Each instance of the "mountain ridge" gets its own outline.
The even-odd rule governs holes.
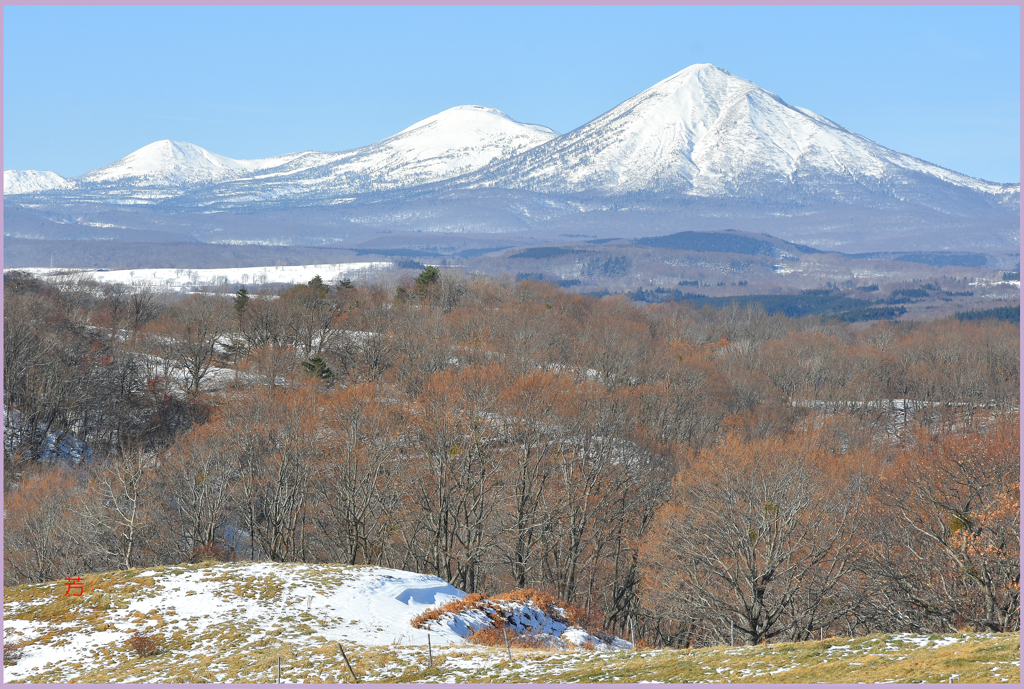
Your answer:
[[[45,239],[47,223],[73,224],[91,208],[109,208],[120,217],[134,207],[132,216],[111,224],[142,232],[143,207],[160,217],[211,214],[292,213],[298,222],[311,213],[330,215],[309,238],[296,236],[293,242],[336,243],[359,232],[395,230],[438,233],[549,231],[555,218],[560,233],[598,224],[616,235],[636,221],[636,234],[651,233],[650,216],[663,217],[677,231],[715,217],[754,232],[770,221],[772,235],[821,248],[868,251],[1001,247],[1019,244],[1020,185],[977,179],[887,148],[711,64],[697,64],[681,70],[572,131],[560,134],[541,125],[520,123],[499,110],[477,105],[456,106],[426,118],[374,144],[335,153],[308,151],[249,161],[230,159],[185,142],[158,141],[83,176],[67,179],[48,171],[4,171],[8,207],[26,211],[12,216],[11,236]],[[186,232],[198,241],[224,227],[204,221]],[[246,237],[221,235],[215,240],[240,241]]]
[[[251,181],[275,187],[282,177],[287,182],[314,185],[318,182],[332,192],[350,193],[368,181],[383,189],[446,179],[556,136],[557,132],[541,125],[518,123],[500,110],[472,105],[451,108],[417,122],[398,133],[370,145],[334,153],[308,151],[252,160],[231,159],[191,143],[162,140],[147,145],[110,164],[74,178],[64,178],[50,171],[5,171],[5,194],[15,194],[125,182],[134,190],[138,187],[172,187],[177,184],[185,191],[191,186]]]

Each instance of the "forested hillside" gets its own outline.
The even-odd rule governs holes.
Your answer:
[[[638,640],[670,646],[793,640],[884,632],[1014,631],[1019,629],[1019,327],[998,320],[854,323],[766,314],[761,306],[712,308],[571,295],[550,284],[473,279],[427,267],[417,280],[396,286],[311,283],[277,291],[177,295],[73,279],[43,282],[12,271],[4,280],[5,584],[41,582],[94,572],[216,559],[377,565],[434,575],[471,594],[534,588],[573,605],[588,624],[625,637],[632,619]]]

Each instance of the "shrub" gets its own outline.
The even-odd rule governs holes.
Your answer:
[[[519,589],[494,596],[494,600],[525,604],[529,603],[542,610],[555,620],[571,626],[581,626],[582,613],[574,607],[555,598],[551,595],[535,589]]]
[[[483,607],[483,596],[478,593],[472,593],[461,599],[452,600],[439,606],[428,609],[411,620],[411,625],[415,628],[425,629],[428,622],[439,619],[444,615],[449,613],[455,615]]]
[[[231,548],[216,543],[211,545],[203,545],[193,547],[189,554],[189,563],[214,562],[232,562],[237,561],[237,555]]]
[[[14,665],[23,657],[23,644],[11,641],[5,641],[3,647],[3,666]]]
[[[126,641],[130,649],[137,657],[146,657],[156,655],[160,650],[157,640],[150,636],[139,631],[137,631]]]
[[[507,635],[508,643],[510,647],[534,649],[547,647],[550,643],[548,639],[537,634],[521,633],[509,628],[502,622],[490,627],[481,628],[467,637],[468,641],[473,644],[504,648],[506,641],[505,633]]]
[[[529,605],[544,612],[554,620],[567,626],[583,628],[598,639],[606,643],[610,642],[615,636],[604,629],[597,613],[589,615],[547,593],[534,589],[519,589],[488,597],[475,592],[460,600],[453,600],[425,611],[411,621],[412,627],[426,629],[430,621],[438,620],[447,614],[455,615],[478,610],[486,615],[492,625],[475,631],[466,638],[472,643],[489,646],[504,646],[505,640],[503,629],[507,632],[510,645],[519,648],[541,648],[549,645],[548,639],[532,632],[520,633],[507,626],[512,613],[511,604]]]
[[[495,624],[504,624],[507,612],[495,609],[497,603],[531,603],[536,607],[543,610],[555,620],[567,624],[574,624],[578,613],[572,606],[562,603],[550,595],[534,589],[521,589],[486,598],[478,593],[470,594],[463,599],[450,601],[440,606],[428,609],[412,620],[412,626],[423,629],[428,621],[440,619],[445,614],[455,615],[476,610],[483,610]]]

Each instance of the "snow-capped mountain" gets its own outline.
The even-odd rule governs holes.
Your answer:
[[[77,181],[82,184],[105,183],[117,183],[137,186],[186,187],[192,185],[230,180],[245,174],[286,163],[302,154],[294,154],[254,160],[238,160],[215,154],[191,143],[162,140],[145,146],[113,163],[79,177]]]
[[[5,170],[4,175],[3,190],[5,195],[24,194],[57,189],[73,189],[74,183],[51,171],[22,170]]]
[[[421,121],[378,143],[340,153],[305,152],[252,160],[238,160],[216,154],[194,144],[164,140],[146,146],[113,163],[69,181],[51,173],[5,171],[5,191],[8,195],[56,189],[80,189],[95,200],[97,192],[114,198],[126,193],[138,197],[140,189],[156,192],[144,195],[138,200],[163,198],[195,192],[199,186],[216,200],[228,198],[238,202],[280,197],[327,197],[366,193],[445,180],[473,171],[487,164],[515,155],[557,136],[555,131],[543,126],[519,123],[496,109],[472,105],[451,108]],[[29,175],[53,175],[53,180],[37,178]],[[17,184],[6,184],[7,179],[19,180]]]
[[[443,111],[377,143],[343,152],[303,152],[256,160],[233,160],[188,143],[159,141],[82,177],[64,179],[54,173],[5,171],[6,235],[23,239],[78,238],[72,226],[82,225],[82,237],[125,240],[138,232],[141,241],[183,241],[320,245],[348,241],[368,232],[496,233],[554,231],[573,237],[582,226],[617,237],[679,230],[680,223],[763,232],[815,247],[859,251],[945,250],[1011,246],[1019,243],[1020,186],[975,179],[885,147],[711,64],[688,67],[563,136],[546,127],[522,123],[497,110],[470,104]],[[265,227],[257,238],[252,215],[258,209]],[[156,229],[169,239],[153,240]]]
[[[336,154],[311,151],[255,160],[238,160],[218,155],[192,144],[162,140],[144,147],[111,164],[68,181],[53,173],[5,171],[5,192],[9,195],[57,189],[96,191],[115,197],[119,189],[162,188],[154,198],[199,193],[199,204],[215,202],[243,203],[282,198],[328,203],[347,197],[450,180],[448,187],[523,189],[544,192],[617,194],[650,191],[701,197],[752,198],[823,195],[834,201],[850,201],[863,195],[935,205],[936,186],[979,193],[1001,204],[1019,203],[1019,184],[1000,184],[971,178],[881,146],[809,110],[790,105],[776,95],[711,64],[699,64],[680,71],[575,130],[560,136],[547,127],[520,123],[498,110],[474,105],[455,107],[423,120],[378,143]]]
[[[711,64],[698,64],[682,70],[577,129],[514,158],[489,166],[473,176],[474,184],[564,193],[583,192],[626,193],[640,191],[675,191],[702,197],[756,197],[771,191],[771,187],[801,186],[803,190],[838,192],[839,186],[855,185],[889,194],[887,187],[904,186],[916,178],[938,181],[1003,199],[1019,191],[1019,185],[1003,185],[975,179],[887,149],[811,111],[788,104],[778,96]]]
[[[325,200],[441,181],[474,171],[487,164],[516,155],[558,135],[547,127],[520,123],[498,110],[469,104],[449,109],[416,123],[395,135],[369,146],[338,153],[305,153],[282,165],[262,171],[253,177],[227,188],[212,191],[216,197],[231,197],[236,194],[249,198],[316,197]]]

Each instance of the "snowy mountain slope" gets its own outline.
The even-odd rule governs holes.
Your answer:
[[[270,666],[279,654],[291,660],[302,656],[311,666],[334,673],[339,682],[346,671],[336,643],[341,642],[361,672],[357,654],[371,647],[413,647],[426,652],[428,630],[413,628],[411,621],[430,607],[463,598],[466,594],[434,576],[378,567],[247,562],[169,566],[84,576],[83,596],[67,596],[63,581],[6,588],[4,598],[4,641],[22,644],[22,658],[4,668],[4,681],[179,681],[202,675],[214,681],[271,681]],[[446,647],[466,645],[464,633],[489,623],[472,619],[467,626],[448,620],[429,629],[434,654]],[[153,637],[163,650],[151,658],[133,659],[126,642],[135,631]],[[549,630],[558,632],[540,609],[520,610]],[[578,629],[574,638],[591,638]]]
[[[983,197],[1002,207],[1019,210],[1019,184],[1000,184],[972,178],[883,147],[807,109],[796,107],[754,84],[708,63],[687,67],[577,129],[561,136],[546,127],[519,123],[498,110],[474,105],[458,106],[429,117],[376,144],[338,153],[304,152],[256,160],[237,160],[214,154],[196,145],[165,140],[145,146],[116,162],[70,181],[51,173],[4,171],[7,194],[77,187],[93,201],[99,191],[111,199],[142,187],[160,187],[169,192],[138,198],[142,202],[192,193],[199,205],[223,202],[242,205],[288,197],[326,204],[348,201],[350,196],[414,187],[447,180],[459,188],[491,187],[565,193],[622,194],[643,191],[672,192],[701,197],[762,198],[775,195],[820,196],[833,201],[863,200],[864,195],[885,201],[910,201],[935,206],[935,196],[954,190]]]
[[[32,193],[57,189],[70,189],[74,187],[74,183],[70,180],[64,178],[56,173],[49,171],[23,170],[5,170],[4,174],[3,189],[5,195]]]
[[[543,126],[519,123],[500,111],[480,106],[469,105],[455,107],[423,120],[376,144],[340,153],[307,153],[283,165],[270,169],[230,187],[213,191],[211,195],[232,197],[239,194],[244,197],[317,196],[334,199],[344,195],[361,194],[440,181],[470,172],[494,161],[507,158],[554,138],[556,133]]]
[[[647,190],[671,190],[699,196],[754,196],[763,193],[765,184],[834,187],[837,181],[861,184],[905,183],[916,174],[999,198],[1019,195],[1019,185],[1005,185],[978,180],[890,150],[808,110],[790,105],[774,94],[711,64],[700,64],[682,70],[577,129],[510,160],[492,165],[472,176],[473,184],[561,192],[593,191],[619,193]]]

